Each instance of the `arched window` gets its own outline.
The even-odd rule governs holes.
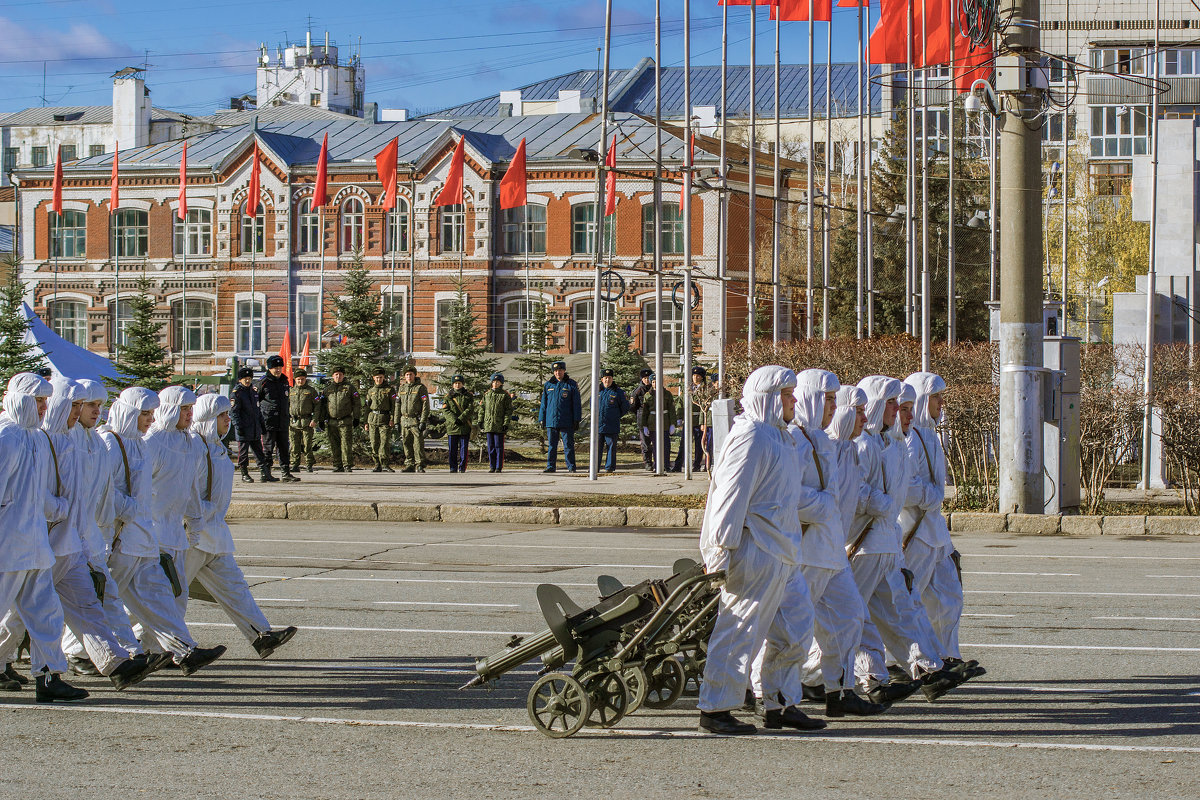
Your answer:
[[[464,251],[465,229],[465,212],[463,204],[440,207],[440,239],[442,252],[460,252]]]
[[[53,331],[65,340],[81,347],[87,347],[87,303],[75,300],[60,300],[51,302],[49,311],[53,324]]]
[[[397,196],[396,208],[386,213],[386,223],[388,231],[387,248],[388,252],[407,252],[409,248],[409,205],[406,199]]]
[[[594,314],[595,304],[594,300],[583,300],[572,304],[572,352],[578,353],[591,352],[593,339],[594,325]],[[601,306],[601,353],[607,350],[607,326],[616,317],[616,308],[613,302],[603,302]]]
[[[190,299],[186,301],[186,316],[184,300],[173,301],[171,308],[173,337],[172,346],[173,351],[193,353],[197,352],[210,353],[214,351],[214,307],[211,301],[203,299]]]
[[[661,253],[675,255],[683,254],[683,222],[678,202],[661,202],[662,222],[660,230]],[[642,208],[643,222],[643,253],[650,254],[654,253],[654,203],[648,203]]]
[[[86,243],[86,217],[83,212],[71,210],[64,210],[60,219],[55,220],[52,215],[50,224],[51,250],[51,255],[63,258],[84,258]]]
[[[596,247],[595,203],[583,202],[572,205],[572,253],[582,255],[594,255]],[[615,220],[613,216],[605,217],[604,228],[604,253],[615,253]]]
[[[135,209],[119,209],[113,217],[113,227],[115,239],[115,250],[117,255],[123,257],[143,257],[147,255],[148,237],[148,212]]]
[[[212,251],[212,212],[207,209],[188,209],[185,220],[180,220],[176,214],[174,220],[174,251],[176,255],[186,254],[192,256],[210,256]]]
[[[301,253],[318,253],[320,249],[320,225],[319,213],[313,209],[311,198],[304,198],[298,203],[297,210],[298,217],[297,240],[297,251]]]
[[[113,351],[115,345],[125,349],[128,343],[128,329],[133,322],[132,313],[132,303],[128,300],[121,300],[117,302],[109,301],[109,350]]]
[[[664,298],[661,304],[663,321],[660,337],[656,336],[657,327],[655,317],[655,303],[651,301],[643,304],[643,352],[655,354],[657,345],[656,339],[661,339],[664,354],[677,355],[682,353],[683,345],[683,311],[668,299]]]
[[[527,336],[530,330],[530,323],[540,308],[544,310],[544,305],[537,301],[527,301],[523,299],[509,300],[504,305],[504,328],[505,352],[514,353],[523,353],[528,351]]]
[[[246,206],[242,207],[241,228],[241,253],[254,253],[261,254],[265,252],[265,207],[260,203],[257,207],[256,217],[251,217],[246,214]]]
[[[356,197],[350,197],[343,204],[341,210],[341,253],[352,253],[362,248],[363,242],[364,216],[364,207],[362,201]]]
[[[546,207],[539,205],[527,205],[523,207],[504,210],[503,217],[504,252],[508,254],[546,253]]]

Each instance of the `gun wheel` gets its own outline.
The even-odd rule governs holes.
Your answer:
[[[649,708],[656,709],[665,709],[674,704],[682,695],[686,679],[683,665],[673,657],[669,657],[651,664],[647,671],[648,692],[644,705]]]
[[[686,652],[683,656],[683,663],[685,675],[685,681],[682,694],[689,697],[695,697],[699,695],[706,659],[704,652],[696,650]]]
[[[613,727],[626,715],[629,704],[630,689],[620,673],[608,672],[587,677],[583,681],[583,686],[589,697],[591,705],[591,712],[587,720],[588,726],[607,728]]]
[[[621,674],[625,681],[629,691],[628,706],[624,714],[628,715],[636,712],[643,704],[646,698],[648,689],[647,677],[643,668],[637,665],[626,667]]]
[[[565,738],[573,735],[582,729],[592,712],[590,699],[580,682],[572,676],[562,673],[549,673],[539,678],[530,690],[527,702],[527,710],[532,723],[543,734],[552,738]]]

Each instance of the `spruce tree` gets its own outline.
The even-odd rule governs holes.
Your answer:
[[[346,380],[359,387],[369,386],[371,373],[377,368],[384,368],[393,380],[404,360],[394,355],[402,350],[400,343],[403,331],[395,330],[389,331],[387,312],[383,309],[379,294],[373,292],[370,276],[363,262],[362,250],[354,252],[351,268],[347,271],[343,286],[343,296],[336,300],[337,318],[339,322],[335,332],[341,337],[339,344],[323,352],[321,359],[322,368],[328,374],[334,365],[342,367],[346,374]]]
[[[19,259],[9,257],[3,261],[9,277],[0,291],[0,391],[14,374],[32,371],[44,366],[45,360],[39,349],[32,343],[26,341],[25,335],[31,328],[30,320],[26,318],[22,310],[24,299],[25,285],[19,276]]]
[[[465,387],[478,399],[490,386],[490,377],[495,371],[497,359],[488,354],[485,334],[479,324],[478,315],[468,301],[464,282],[459,281],[457,288],[457,293],[448,323],[448,349],[441,354],[448,357],[443,363],[443,371],[438,380],[439,392],[445,394],[452,389],[452,377],[457,373],[464,378]]]
[[[154,320],[155,302],[150,295],[151,283],[144,275],[136,284],[138,295],[130,301],[132,319],[124,328],[126,343],[121,347],[119,357],[115,365],[119,377],[107,380],[114,388],[123,389],[132,386],[142,386],[156,392],[168,386],[173,370],[172,364],[167,361],[168,351],[161,341],[163,322]]]
[[[647,365],[643,356],[633,348],[633,340],[619,320],[615,318],[608,322],[605,333],[606,341],[606,351],[603,356],[602,368],[614,370],[614,384],[622,388],[630,399],[640,383],[640,373]],[[636,415],[631,413],[621,419],[621,438],[626,441],[637,429]]]
[[[551,344],[550,321],[544,304],[536,301],[532,306],[527,326],[522,340],[521,353],[513,362],[513,367],[521,374],[521,379],[513,381],[514,397],[514,412],[519,418],[513,432],[515,436],[523,439],[539,441],[544,451],[546,444],[546,434],[544,428],[537,422],[542,387],[552,374],[551,365],[558,358],[547,353]]]

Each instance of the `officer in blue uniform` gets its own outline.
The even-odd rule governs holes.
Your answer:
[[[605,369],[601,374],[601,388],[598,395],[599,421],[599,431],[605,450],[605,471],[611,473],[615,471],[616,463],[616,448],[620,430],[621,418],[630,412],[630,403],[623,389],[615,384],[613,370]]]
[[[540,397],[538,421],[546,429],[548,438],[548,452],[547,465],[544,472],[551,473],[556,472],[557,451],[559,440],[563,442],[564,460],[568,472],[576,472],[574,437],[582,419],[581,396],[576,382],[567,376],[565,362],[557,361],[552,364],[553,378],[544,384]]]

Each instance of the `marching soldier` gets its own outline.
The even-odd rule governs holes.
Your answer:
[[[423,437],[429,413],[428,390],[418,377],[416,367],[410,364],[404,371],[404,382],[395,395],[396,411],[400,421],[401,444],[404,456],[403,472],[425,472],[424,446]]]
[[[465,472],[467,467],[470,435],[474,418],[474,396],[466,389],[464,377],[457,374],[452,377],[452,389],[445,398],[443,410],[446,421],[446,431],[448,439],[449,463],[451,472]]]
[[[319,392],[308,381],[308,375],[306,369],[300,368],[294,372],[295,383],[290,394],[290,433],[292,457],[293,461],[292,470],[296,472],[300,470],[301,458],[306,459],[308,473],[314,472],[315,458],[313,448],[313,437],[315,426],[315,412],[320,399]]]
[[[504,459],[505,438],[512,415],[512,397],[504,388],[504,375],[498,372],[491,376],[491,388],[483,394],[481,401],[481,418],[480,429],[486,435],[487,449],[489,460],[489,472],[497,473],[502,471]]]
[[[339,365],[331,369],[331,382],[326,385],[317,408],[317,425],[327,430],[333,464],[333,472],[352,472],[354,462],[353,449],[354,430],[361,417],[361,400],[355,388],[345,380],[345,369]]]
[[[387,379],[385,370],[377,367],[372,374],[373,385],[367,391],[365,406],[368,412],[366,428],[369,435],[371,454],[376,464],[372,472],[395,471],[390,465],[391,435],[396,407],[395,394]]]

